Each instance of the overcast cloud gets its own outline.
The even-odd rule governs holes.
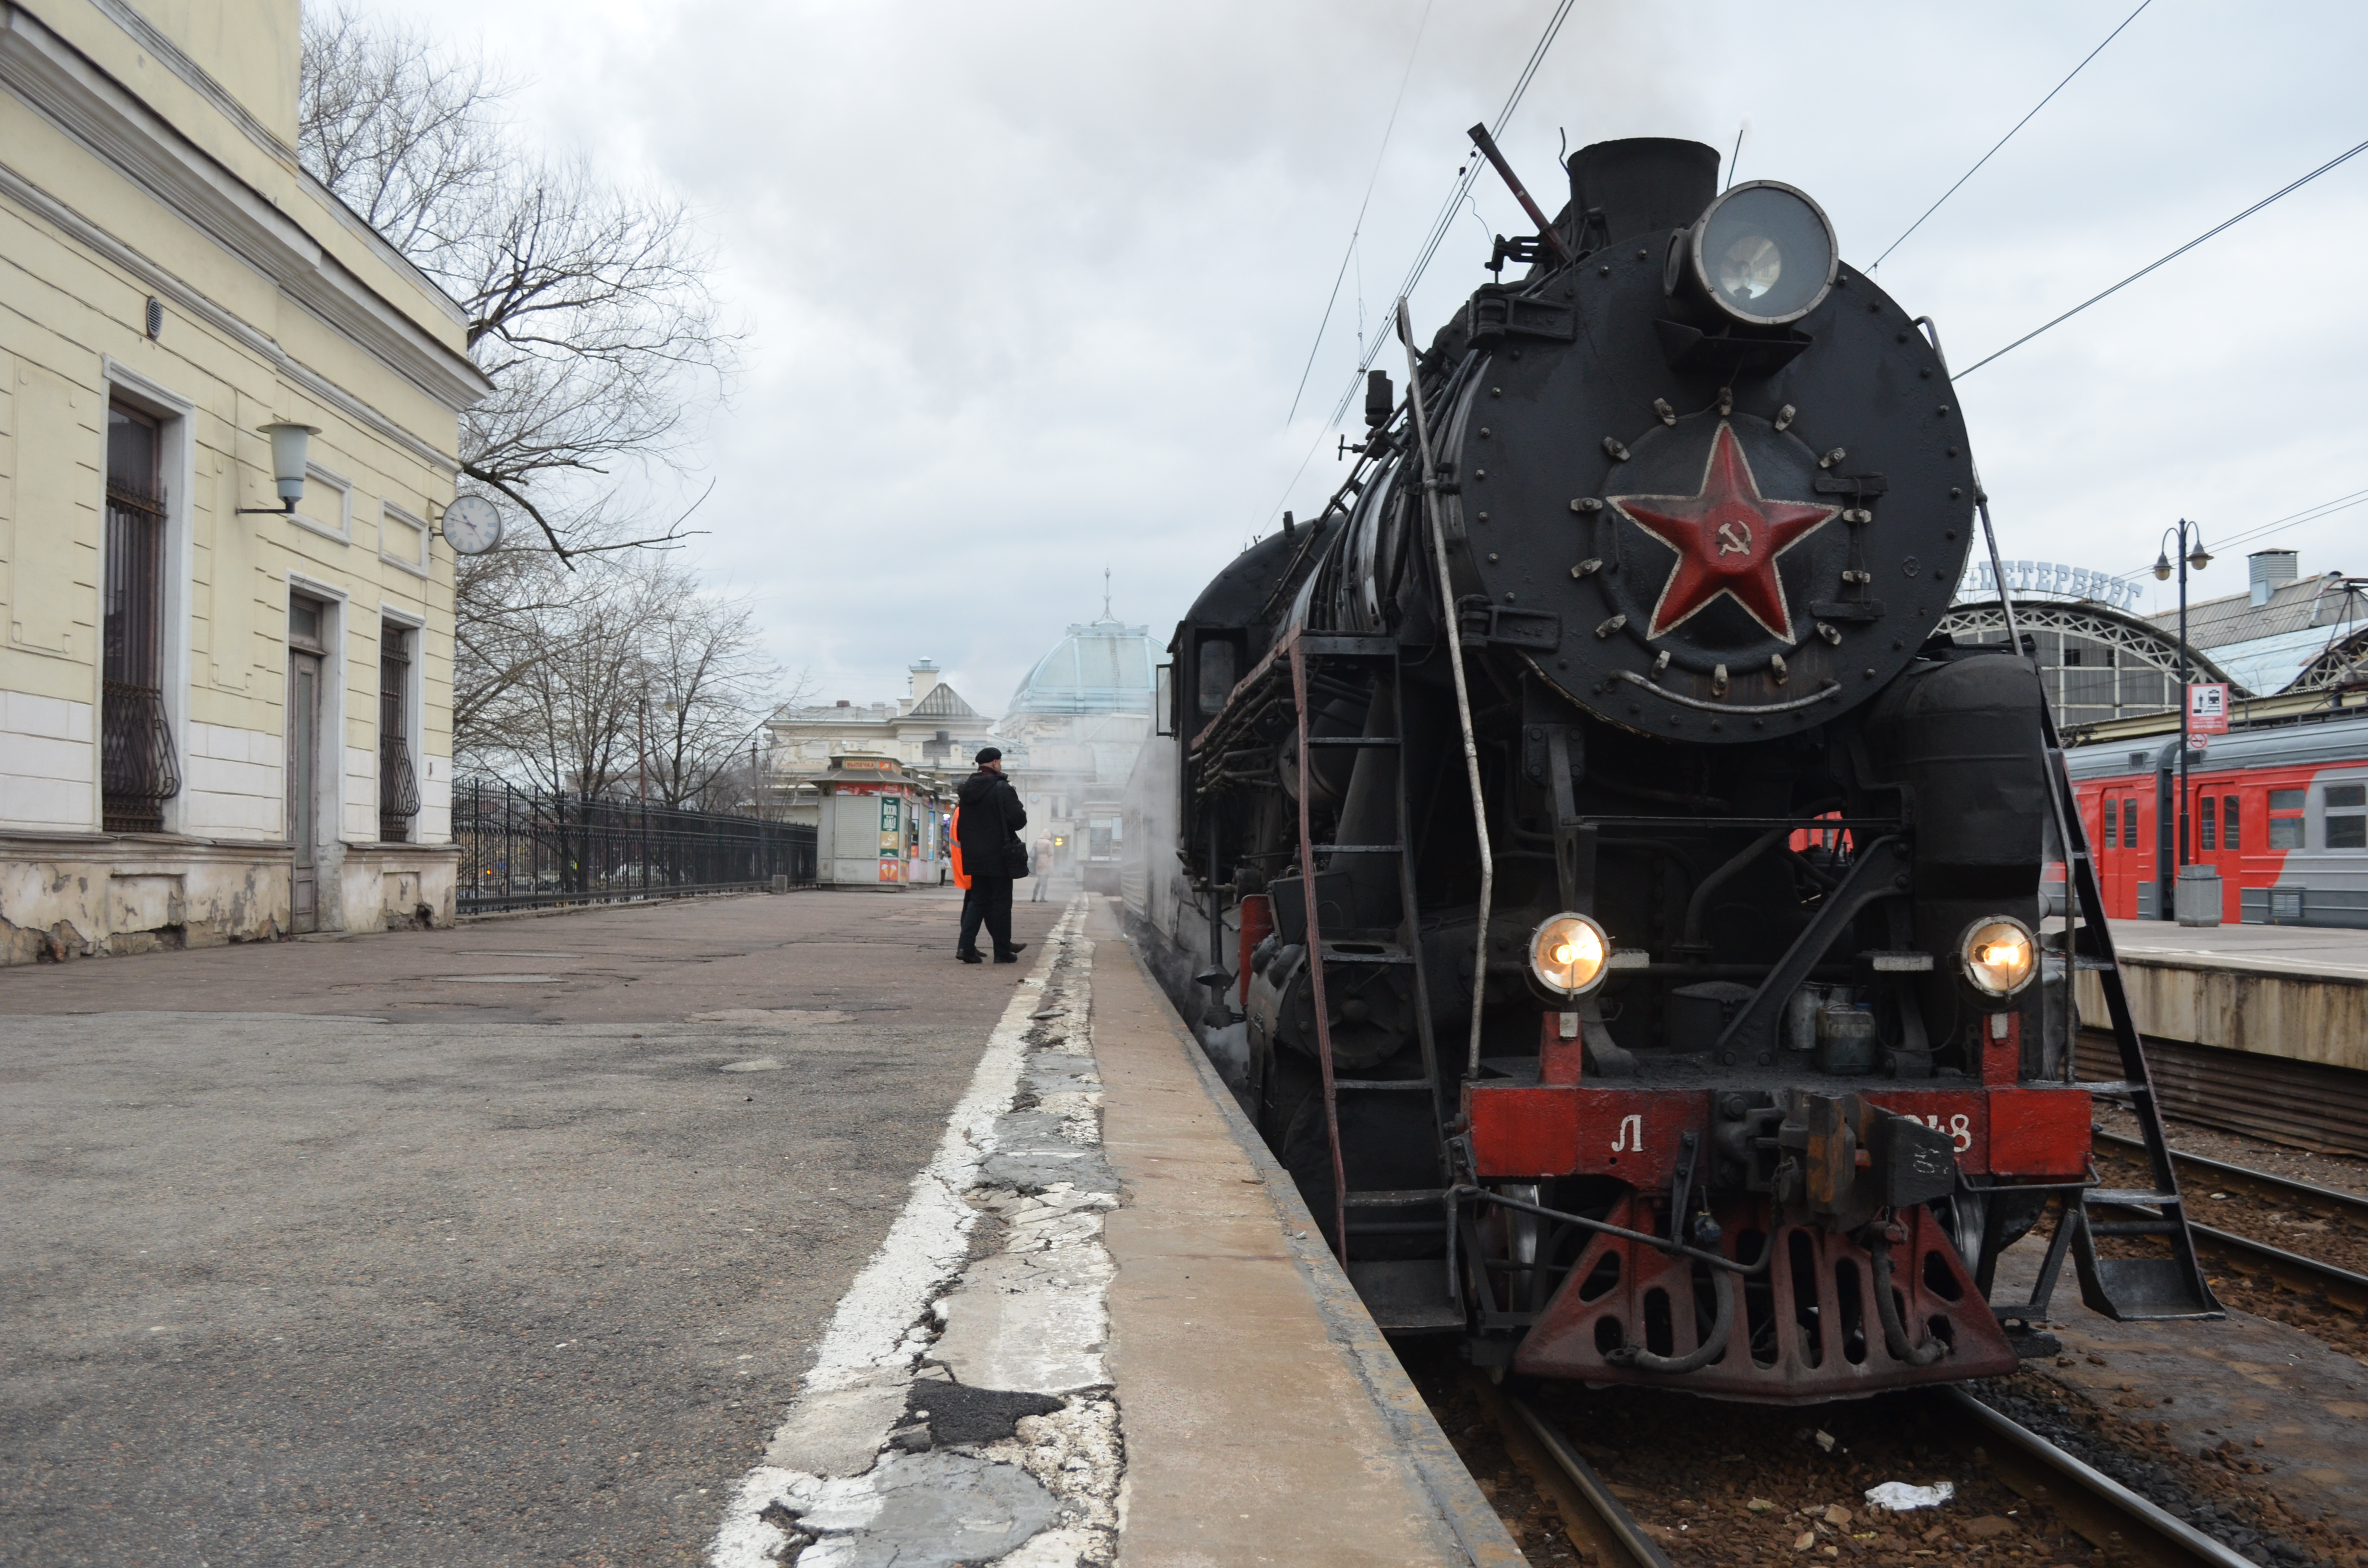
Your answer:
[[[1326,421],[1389,298],[1464,155],[1463,127],[1494,117],[1553,8],[1548,0],[1396,0],[1179,6],[637,3],[622,0],[404,0],[399,11],[454,42],[478,41],[530,82],[516,101],[522,131],[674,187],[697,206],[723,261],[719,290],[749,332],[732,403],[710,417],[687,495],[714,480],[692,557],[714,585],[757,598],[777,656],[813,672],[819,699],[901,695],[905,664],[929,654],[990,714],[1068,623],[1098,615],[1107,564],[1117,614],[1165,638],[1202,582],[1285,506],[1314,512],[1340,476]],[[2368,238],[2368,154],[1964,382],[1963,395],[2007,553],[2126,572],[2153,560],[2160,529],[2185,515],[2217,539],[2368,486],[2356,377],[2368,340],[2356,267]],[[1550,211],[1566,194],[1556,150],[1626,134],[1685,135],[1730,150],[1747,116],[1740,175],[1796,183],[1827,206],[1850,261],[1864,267],[2129,12],[2135,0],[1918,8],[1581,1],[1502,140]],[[1938,318],[1953,364],[1966,365],[2363,139],[2368,9],[2336,5],[2244,7],[2158,0],[1882,267],[1878,279],[1912,312]],[[1424,335],[1478,281],[1491,233],[1527,227],[1494,179],[1484,180],[1413,301]],[[1294,424],[1288,409],[1411,53],[1413,68],[1351,269]],[[2368,571],[2364,506],[2262,541],[2301,549],[2305,571]],[[2242,589],[2244,545],[2198,583],[2198,597]]]

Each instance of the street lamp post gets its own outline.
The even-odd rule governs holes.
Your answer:
[[[2169,581],[2173,574],[2172,554],[2177,556],[2179,652],[2177,702],[2180,715],[2176,844],[2176,865],[2181,874],[2190,863],[2189,788],[2188,772],[2190,744],[2189,648],[2187,610],[2189,570],[2204,570],[2212,561],[2201,539],[2200,526],[2181,517],[2173,529],[2165,531],[2153,573],[2157,581]],[[2174,875],[2171,899],[2158,901],[2160,918],[2176,920],[2176,879]],[[2192,533],[2194,542],[2191,551],[2188,542]]]

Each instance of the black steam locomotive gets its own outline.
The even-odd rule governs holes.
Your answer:
[[[2125,1316],[2212,1312],[2160,1149],[2150,1256],[2101,1257],[2089,1213],[2091,1088],[2072,1083],[2073,973],[2094,969],[2107,988],[2138,1104],[2153,1118],[2137,1051],[2033,667],[2011,652],[1934,635],[1982,519],[1965,425],[1933,338],[1839,253],[1827,216],[1804,193],[1769,180],[1718,190],[1716,152],[1689,142],[1632,139],[1575,154],[1570,205],[1493,258],[1528,271],[1479,288],[1412,363],[1405,401],[1374,371],[1360,460],[1326,511],[1247,549],[1206,587],[1176,633],[1166,729],[1139,766],[1128,806],[1126,903],[1164,976],[1386,1329],[1462,1334],[1474,1360],[1524,1371],[1792,1403],[2004,1371],[2048,1341],[2043,1314],[2067,1251],[2091,1302]],[[2056,1206],[2035,1297],[1991,1307],[1998,1257]]]

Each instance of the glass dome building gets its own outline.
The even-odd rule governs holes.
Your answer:
[[[1007,712],[1007,723],[1023,716],[1067,716],[1126,712],[1150,714],[1155,668],[1163,650],[1149,635],[1149,629],[1106,619],[1089,624],[1070,626],[1064,640],[1042,659],[1016,688]]]
[[[1088,889],[1114,886],[1119,852],[1119,802],[1141,746],[1152,733],[1156,671],[1165,653],[1144,626],[1129,626],[1107,616],[1090,624],[1074,625],[1019,685],[996,731],[1007,754],[1006,766],[1030,815],[1030,837],[1053,840],[1053,862],[1059,873],[1080,872]]]

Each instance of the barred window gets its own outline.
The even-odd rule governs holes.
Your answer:
[[[395,621],[381,621],[379,724],[380,778],[380,838],[386,843],[410,842],[420,803],[414,762],[408,742],[411,683],[415,677],[412,647],[415,631]]]
[[[164,702],[163,680],[165,505],[160,479],[161,437],[157,422],[132,410],[110,403],[108,425],[102,654],[101,780],[103,827],[110,833],[155,833],[163,831],[163,803],[179,792],[180,779]]]

